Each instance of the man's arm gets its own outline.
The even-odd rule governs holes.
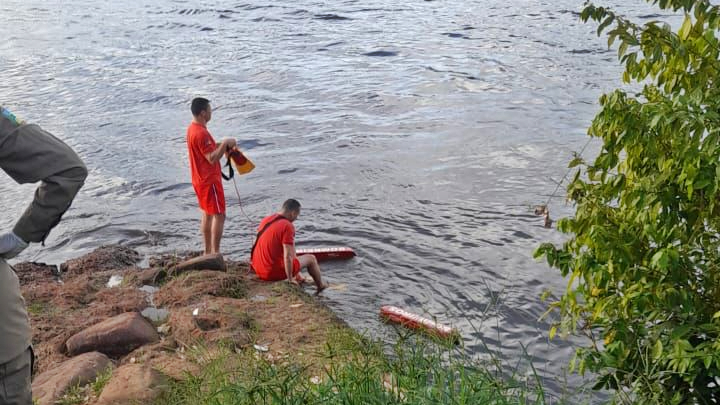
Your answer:
[[[87,174],[87,170],[83,162],[69,146],[36,125],[21,125],[15,128],[1,125],[0,138],[0,167],[18,183],[31,183],[42,181],[35,194],[34,198],[14,227],[13,233],[26,242],[43,242],[51,230],[56,226],[83,184]]]
[[[206,159],[212,164],[213,164],[219,161],[225,153],[237,145],[235,139],[229,138],[225,138],[217,147],[215,150],[209,153],[205,154]]]
[[[296,282],[293,276],[293,260],[295,257],[295,249],[294,245],[290,244],[283,244],[283,253],[285,269],[288,281],[293,283],[297,283]]]

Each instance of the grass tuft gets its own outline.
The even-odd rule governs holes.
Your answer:
[[[85,403],[88,399],[84,388],[78,385],[75,385],[68,390],[62,397],[57,400],[56,405],[80,405]]]
[[[280,360],[250,349],[237,354],[227,351],[204,363],[203,372],[184,381],[175,383],[168,396],[158,401],[155,405],[184,404],[240,405],[249,404],[487,404],[507,405],[545,404],[545,396],[539,379],[516,380],[498,375],[495,371],[490,371],[481,364],[456,355],[456,349],[416,336],[407,337],[388,347],[346,330],[339,329],[331,335],[321,353],[303,357],[310,360],[302,361],[300,357]]]
[[[113,368],[109,366],[107,368],[98,374],[94,382],[90,384],[91,389],[95,396],[100,396],[100,395],[107,384],[110,380],[113,374]]]

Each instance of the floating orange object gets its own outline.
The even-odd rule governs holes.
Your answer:
[[[345,260],[350,259],[356,256],[356,255],[352,248],[346,247],[338,247],[336,248],[322,248],[300,249],[296,249],[296,255],[301,256],[299,255],[313,254],[319,262],[330,260]]]
[[[455,343],[459,343],[460,335],[458,330],[412,313],[406,311],[402,309],[392,306],[382,306],[380,310],[380,316],[386,320],[393,323],[397,323],[405,327],[412,329],[420,330],[434,336],[453,341]]]

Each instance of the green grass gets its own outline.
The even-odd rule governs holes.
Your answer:
[[[32,302],[34,303],[30,303],[27,307],[27,310],[29,314],[37,316],[40,315],[45,312],[46,307],[44,303],[40,302]]]
[[[351,331],[340,329],[331,335],[321,354],[317,352],[310,363],[287,359],[272,361],[251,349],[239,354],[226,353],[203,364],[204,370],[200,375],[190,376],[184,381],[175,383],[168,395],[155,405],[186,404],[231,405],[258,404],[435,404],[488,404],[505,405],[546,404],[546,398],[537,376],[526,381],[519,381],[498,370],[493,363],[488,365],[465,358],[455,348],[417,336],[401,338],[399,342],[389,347],[368,340]]]
[[[113,374],[113,367],[108,366],[105,370],[99,373],[95,379],[95,381],[90,384],[90,386],[95,396],[100,396],[104,388],[110,380]]]
[[[80,405],[85,403],[87,398],[88,398],[84,389],[80,386],[77,385],[70,388],[61,398],[57,400],[56,405]]]

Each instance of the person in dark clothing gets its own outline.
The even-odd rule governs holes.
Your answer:
[[[6,261],[18,255],[31,243],[44,242],[50,232],[59,222],[87,178],[87,170],[83,162],[73,150],[59,139],[35,125],[22,122],[6,109],[0,106],[0,168],[19,184],[41,182],[32,201],[10,232],[0,235],[0,405],[32,405],[31,384],[32,361],[31,334],[29,320],[20,288],[18,277]]]

